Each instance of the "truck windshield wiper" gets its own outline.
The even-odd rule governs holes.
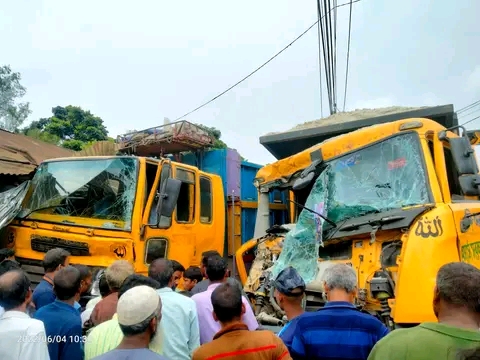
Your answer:
[[[403,216],[397,215],[394,215],[390,216],[384,217],[380,219],[364,221],[364,222],[355,223],[343,226],[339,229],[342,231],[350,231],[355,230],[362,226],[366,225],[379,226],[398,221],[405,219],[405,217]]]
[[[43,210],[52,209],[60,207],[64,207],[67,205],[65,204],[58,204],[56,205],[52,205],[38,208],[28,211],[27,214],[21,217],[18,217],[19,220],[24,220],[29,217],[32,213]]]
[[[309,208],[308,208],[301,204],[295,201],[288,199],[287,200],[289,201],[305,210],[306,210],[318,216],[324,220],[335,228],[337,228],[337,224],[323,215]]]

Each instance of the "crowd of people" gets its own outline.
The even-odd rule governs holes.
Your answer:
[[[273,281],[275,300],[289,320],[278,334],[261,328],[239,281],[229,276],[227,262],[215,250],[203,253],[201,267],[185,268],[174,260],[156,259],[149,266],[148,276],[136,274],[131,263],[123,260],[114,261],[98,278],[98,290],[100,295],[83,304],[82,295],[90,291],[94,277],[87,266],[70,264],[70,254],[62,249],[52,249],[46,253],[43,262],[45,276],[32,292],[30,279],[15,260],[13,252],[6,253],[0,261],[0,360],[112,360],[116,359],[169,360],[259,359],[286,360],[292,359],[359,360],[480,360],[480,270],[469,264],[460,262],[446,264],[438,270],[432,307],[439,322],[421,324],[414,327],[390,331],[378,318],[355,307],[357,276],[352,267],[342,264],[331,265],[323,274],[323,283],[327,301],[325,306],[314,312],[304,312],[305,283],[294,267],[286,267]],[[182,279],[182,292],[176,289]]]

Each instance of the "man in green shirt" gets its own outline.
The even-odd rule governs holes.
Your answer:
[[[371,351],[368,360],[425,360],[456,359],[461,349],[480,347],[480,270],[469,264],[460,262],[454,262],[442,266],[437,273],[436,284],[434,291],[433,309],[439,323],[424,323],[412,328],[395,330],[378,342]]]

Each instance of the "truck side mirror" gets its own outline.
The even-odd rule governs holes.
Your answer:
[[[467,137],[461,136],[463,137],[451,138],[449,140],[450,148],[453,159],[458,171],[459,176],[477,174],[478,170],[475,158],[475,153]]]
[[[182,182],[180,180],[172,178],[167,178],[164,183],[161,190],[160,190],[158,206],[157,207],[157,219],[161,219],[161,217],[171,217],[176,206],[178,199],[181,187]]]
[[[479,190],[480,182],[480,175],[474,174],[475,175],[469,174],[471,175],[464,175],[459,177],[459,183],[461,188],[464,195],[469,196],[477,196],[480,194]]]

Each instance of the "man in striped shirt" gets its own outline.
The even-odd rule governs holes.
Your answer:
[[[302,359],[315,360],[366,360],[375,343],[388,334],[388,330],[383,323],[371,315],[359,311],[353,304],[356,295],[357,285],[357,277],[353,267],[343,264],[336,264],[326,269],[324,276],[324,289],[327,295],[327,304],[317,312],[305,313],[298,318],[290,351],[293,359],[298,360]]]
[[[117,314],[114,314],[113,318],[98,325],[92,329],[87,338],[85,345],[85,360],[90,360],[96,357],[116,348],[121,342],[124,337],[119,325]],[[155,280],[141,275],[133,274],[126,278],[118,293],[119,298],[127,291],[137,286],[146,285],[156,289],[159,285]],[[163,333],[161,325],[150,344],[149,349],[159,354],[163,354]]]

